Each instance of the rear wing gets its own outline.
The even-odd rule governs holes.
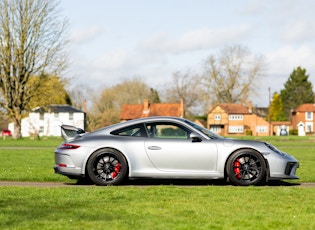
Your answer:
[[[78,136],[82,136],[79,134],[82,134],[86,132],[83,129],[68,125],[61,125],[61,134],[63,138],[67,141],[73,139],[74,139]]]

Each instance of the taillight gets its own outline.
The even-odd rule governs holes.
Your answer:
[[[57,148],[60,149],[76,149],[80,147],[79,145],[69,144],[70,143],[65,143],[61,145]]]

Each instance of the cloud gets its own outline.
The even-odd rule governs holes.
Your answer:
[[[306,69],[309,73],[309,71],[314,71],[313,63],[313,59],[315,50],[310,47],[306,45],[304,45],[297,48],[295,48],[292,46],[285,46],[272,52],[267,55],[266,55],[270,68],[270,73],[276,75],[283,74],[287,74],[289,77],[289,75],[293,70],[299,66]]]
[[[187,52],[192,52],[211,48],[224,45],[228,43],[234,43],[244,37],[250,32],[251,28],[248,24],[240,25],[240,26],[218,29],[203,28],[189,31],[181,36],[176,38],[172,38],[169,34],[162,32],[158,33],[147,39],[142,42],[139,47],[142,51],[147,52],[156,52],[172,54],[179,54]]]
[[[112,50],[109,52],[103,53],[97,60],[93,66],[98,68],[107,69],[117,69],[121,68],[126,65],[128,65],[128,60],[131,59],[127,56],[130,56],[128,50],[118,49],[114,49],[116,50]]]
[[[255,15],[259,14],[264,10],[266,2],[264,1],[249,1],[244,7],[239,10],[240,13],[248,15]],[[269,5],[268,3],[267,5]]]
[[[73,32],[71,35],[71,40],[76,43],[79,44],[86,43],[94,39],[101,34],[102,34],[102,28],[98,26],[92,26],[88,28],[84,28],[77,30],[73,31]]]
[[[285,26],[280,32],[281,34],[280,38],[282,41],[289,42],[301,42],[314,41],[315,37],[315,26],[313,21],[302,20],[298,20],[289,25]]]

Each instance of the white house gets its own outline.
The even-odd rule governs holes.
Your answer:
[[[36,107],[30,112],[28,117],[22,119],[21,128],[22,136],[26,137],[34,135],[45,136],[61,136],[61,130],[60,126],[63,124],[71,125],[79,128],[84,129],[85,121],[85,114],[84,112],[73,107],[69,105],[52,105],[44,107]],[[14,130],[14,124],[10,122],[9,127],[10,130]]]

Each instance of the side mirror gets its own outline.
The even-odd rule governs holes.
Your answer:
[[[196,133],[195,134],[194,132],[190,134],[190,139],[192,139],[192,142],[201,142],[202,141],[202,137]]]

